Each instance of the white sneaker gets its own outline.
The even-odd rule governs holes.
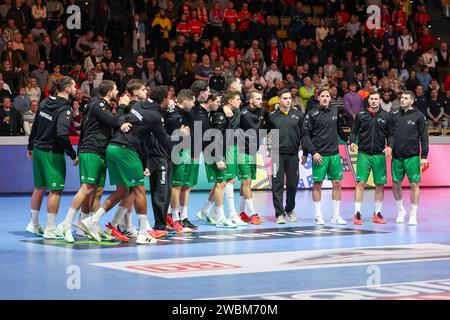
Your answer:
[[[408,225],[413,226],[417,225],[417,220],[416,215],[410,215],[410,219],[409,220]]]
[[[117,239],[111,235],[111,230],[107,228],[105,231],[99,231],[99,234],[101,238],[101,240],[108,241],[113,241]]]
[[[138,244],[142,244],[144,245],[153,244],[157,243],[157,239],[152,237],[147,233],[148,234],[142,234],[138,232],[136,240],[137,245]]]
[[[32,234],[40,236],[43,236],[44,232],[43,228],[38,224],[36,225],[31,222],[27,225],[26,230],[26,231]]]
[[[74,243],[75,241],[73,237],[71,228],[69,227],[63,222],[64,223],[60,223],[57,227],[58,230],[62,235],[65,241],[70,243]]]
[[[63,237],[59,230],[57,228],[53,228],[49,229],[48,226],[44,231],[43,238],[46,239],[50,240],[55,239],[62,239]]]
[[[347,223],[344,219],[342,219],[340,215],[336,215],[338,216],[333,216],[331,219],[331,224],[344,225],[348,224]]]
[[[315,216],[314,224],[315,223],[317,225],[324,225],[325,223],[323,218],[320,214],[320,216]]]
[[[76,231],[76,235],[83,237],[87,237],[88,235],[83,231],[83,227],[80,222],[82,220],[78,220],[76,223],[77,230]]]
[[[127,228],[120,226],[120,230],[125,230],[121,232],[123,235],[129,238],[137,238],[138,236],[138,230],[133,226]]]
[[[88,235],[90,237],[94,240],[100,242],[101,242],[101,236],[99,233],[99,227],[96,223],[92,222],[91,218],[90,217],[80,221],[80,223],[83,229]]]
[[[405,209],[403,209],[399,211],[398,214],[396,221],[396,223],[404,223],[405,221],[405,217],[407,214],[407,213]]]
[[[291,222],[298,222],[298,220],[295,212],[293,211],[289,212],[288,211],[286,215],[288,219]]]
[[[247,223],[245,222],[236,214],[237,215],[231,215],[229,219],[235,224],[238,226],[247,226]]]
[[[223,218],[225,219],[221,219],[217,220],[216,227],[221,228],[236,228],[239,226],[231,220],[229,219]]]

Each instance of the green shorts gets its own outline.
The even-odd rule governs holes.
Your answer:
[[[144,176],[142,163],[137,153],[123,147],[112,145],[108,145],[106,152],[106,159],[109,175],[111,185],[119,185],[121,184],[130,187],[144,185]]]
[[[256,178],[257,168],[257,164],[256,163],[257,159],[256,155],[252,155],[240,153],[238,157],[238,174],[239,180],[255,180]]]
[[[236,178],[238,175],[238,150],[237,146],[232,146],[227,150],[225,158],[226,169],[218,169],[216,163],[209,164],[205,164],[205,166],[207,177],[209,183],[222,182]]]
[[[377,185],[382,185],[387,183],[386,159],[385,155],[369,155],[359,152],[357,159],[357,171],[356,182],[367,182],[371,171],[373,172],[374,183]]]
[[[421,174],[420,165],[420,156],[414,156],[409,158],[400,160],[399,159],[392,158],[391,169],[392,178],[393,182],[402,182],[406,173],[407,176],[410,183],[419,183],[421,180],[420,172]]]
[[[180,151],[179,156],[180,164],[173,164],[172,175],[172,187],[192,187],[196,185],[198,181],[199,163],[197,159],[192,159],[189,151]]]
[[[106,160],[97,154],[93,153],[81,153],[78,155],[79,159],[79,163],[80,183],[83,184],[96,185],[104,188],[106,176]]]
[[[62,191],[65,185],[66,163],[64,155],[45,151],[41,150],[34,147],[32,161],[33,166],[34,184],[36,188],[46,188],[53,191]]]
[[[323,182],[327,175],[329,180],[343,180],[343,170],[340,155],[336,154],[331,156],[322,156],[323,162],[322,164],[317,164],[313,162],[313,166],[312,170],[314,182]]]

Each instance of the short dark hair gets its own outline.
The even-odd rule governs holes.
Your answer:
[[[381,98],[380,92],[375,90],[374,90],[370,91],[368,98],[369,97],[372,95],[377,95]]]
[[[405,94],[410,96],[413,101],[415,98],[415,94],[414,92],[410,90],[405,90],[407,91],[403,91],[402,94],[402,95]]]
[[[230,101],[234,99],[236,96],[240,96],[240,93],[235,91],[229,91],[231,92],[227,92],[224,96],[224,103],[226,104]]]
[[[201,80],[195,80],[191,86],[190,90],[194,93],[195,97],[198,97],[202,91],[206,91],[208,87],[208,82]]]
[[[215,101],[217,98],[222,96],[222,95],[219,91],[213,90],[211,90],[210,93],[209,97],[208,95],[207,101]]]
[[[323,87],[318,89],[317,92],[317,96],[318,96],[322,95],[320,94],[326,91],[331,95],[330,89],[326,86]]]
[[[190,101],[195,99],[195,97],[192,91],[188,89],[183,89],[179,91],[177,95],[177,101],[178,103],[182,103],[186,101]]]
[[[114,89],[114,86],[116,86],[116,84],[114,81],[108,80],[104,80],[100,83],[99,87],[99,91],[98,92],[101,97],[105,97],[110,91]]]
[[[290,93],[290,90],[288,89],[282,89],[280,90],[279,90],[277,94],[279,98],[280,97],[284,94],[287,93],[291,94]]]
[[[154,87],[150,95],[150,98],[155,102],[159,104],[165,99],[168,98],[168,87],[166,86],[158,86]]]
[[[231,77],[227,77],[225,80],[225,87],[227,91],[228,89],[231,85],[233,83],[238,80],[239,80],[239,78],[232,76]]]
[[[54,80],[54,87],[57,92],[64,92],[64,90],[68,87],[73,86],[71,85],[75,82],[71,77],[65,76],[58,80]]]
[[[138,90],[143,86],[145,86],[145,82],[143,80],[139,79],[132,79],[127,83],[126,88],[126,92],[127,90],[128,94],[133,95],[133,91]]]

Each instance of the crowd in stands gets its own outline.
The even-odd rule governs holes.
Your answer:
[[[343,127],[351,127],[355,116],[364,107],[370,91],[379,90],[382,100],[382,108],[388,111],[399,108],[399,94],[404,90],[413,90],[416,94],[415,106],[427,116],[430,128],[437,135],[450,126],[450,81],[449,66],[450,54],[447,43],[438,41],[439,31],[430,29],[430,17],[423,1],[379,0],[312,1],[282,0],[251,0],[247,2],[222,0],[206,1],[136,0],[127,2],[130,13],[123,13],[124,19],[111,15],[111,0],[90,1],[91,6],[86,8],[84,1],[2,0],[0,8],[0,136],[28,135],[40,100],[51,94],[52,80],[69,74],[78,84],[77,95],[73,102],[74,116],[71,127],[71,135],[79,135],[82,113],[93,91],[102,80],[113,80],[123,94],[128,80],[136,78],[145,80],[149,86],[169,85],[175,101],[175,92],[188,87],[196,80],[206,80],[212,89],[223,91],[226,77],[235,76],[242,80],[244,102],[251,91],[261,91],[270,110],[277,105],[277,92],[285,87],[291,90],[294,106],[304,113],[317,105],[316,91],[320,86],[331,87],[333,103],[339,110]],[[66,7],[77,3],[82,9],[82,30],[68,30]],[[375,4],[381,8],[380,29],[369,29],[367,22],[366,7]]]

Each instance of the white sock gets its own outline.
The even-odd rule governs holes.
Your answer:
[[[418,205],[416,205],[412,204],[411,207],[411,212],[410,216],[416,216],[417,214]]]
[[[245,202],[245,204],[247,208],[250,215],[252,215],[256,214],[253,203],[253,200],[251,199],[246,199]]]
[[[102,218],[105,214],[106,212],[103,207],[100,207],[91,218],[94,223],[99,223]]]
[[[245,199],[242,195],[240,198],[240,204],[239,209],[240,213],[245,212],[245,206],[246,204]]]
[[[355,215],[357,212],[361,212],[361,208],[362,204],[361,202],[356,202],[354,203],[355,211]]]
[[[67,226],[69,227],[71,226],[76,215],[78,210],[71,207],[70,207],[67,214],[65,219],[63,223]]]
[[[397,206],[398,210],[398,211],[402,211],[405,210],[403,205],[403,201],[401,200],[400,200],[396,201]]]
[[[209,213],[211,209],[214,204],[214,202],[212,202],[208,200],[207,200],[204,205],[202,209],[201,210],[202,212]]]
[[[187,218],[188,218],[188,207],[186,206],[187,207],[182,206],[180,218],[181,221]]]
[[[119,206],[115,213],[115,214],[111,222],[111,224],[115,227],[121,223],[123,218],[127,212],[128,210],[129,209],[121,206]]]
[[[382,210],[382,208],[383,202],[376,201],[375,204],[375,213],[377,214],[381,212]]]
[[[237,215],[236,212],[234,200],[234,187],[232,183],[227,183],[225,187],[225,195],[227,203],[229,216],[235,216]]]
[[[338,200],[333,200],[333,216],[335,217],[340,216],[340,202],[342,201]]]
[[[146,214],[137,214],[139,222],[139,232],[143,234],[145,234],[152,229],[149,224]]]
[[[177,221],[180,220],[179,209],[180,208],[172,208],[172,217],[173,221]]]
[[[56,228],[56,214],[48,213],[47,214],[47,227],[48,229],[52,229]]]
[[[87,213],[81,212],[80,217],[81,220],[88,218],[90,216],[90,212]]]
[[[127,211],[127,212],[124,216],[125,227],[127,228],[131,228],[133,226],[132,221],[132,211]]]
[[[214,211],[217,218],[217,220],[224,220],[225,218],[223,207],[224,206],[219,206],[221,207],[215,207]]]
[[[314,202],[315,210],[315,216],[317,217],[322,216],[321,207],[321,202]]]
[[[31,213],[31,220],[32,224],[37,225],[39,224],[38,220],[39,210],[35,210],[31,209],[30,211]]]

